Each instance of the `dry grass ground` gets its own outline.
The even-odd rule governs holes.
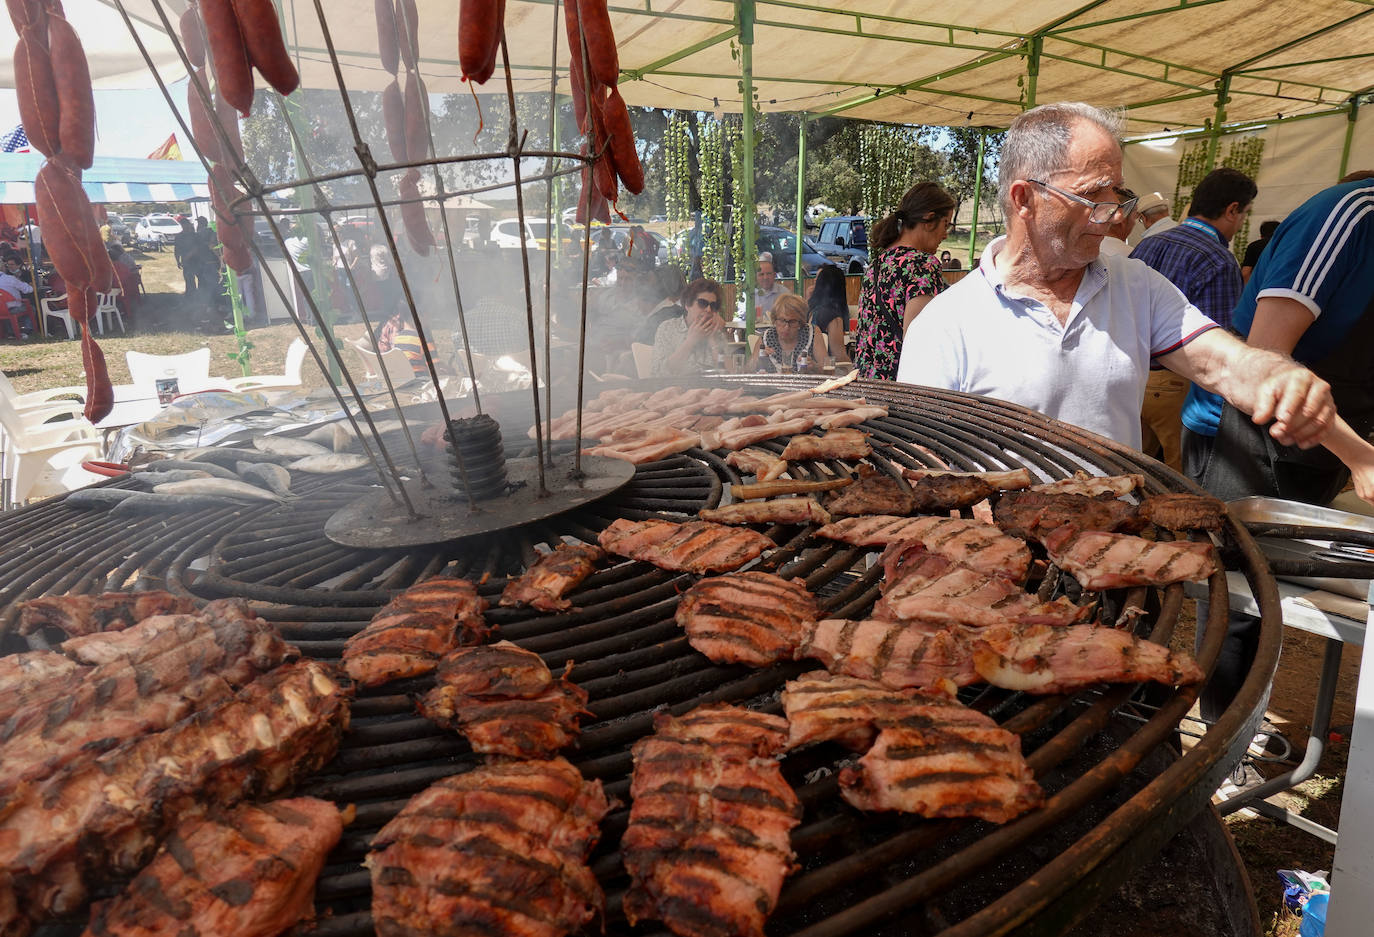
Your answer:
[[[237,347],[236,338],[219,317],[210,320],[183,297],[181,276],[169,251],[138,256],[148,293],[124,335],[105,336],[101,341],[115,383],[129,381],[123,352],[131,350],[171,355],[208,345],[213,351],[211,375],[228,377],[240,372],[229,356]],[[1296,937],[1299,920],[1281,910],[1282,891],[1275,872],[1283,867],[1313,871],[1332,867],[1333,847],[1287,825],[1242,812],[1227,819],[1253,884],[1267,937]],[[1296,760],[1308,734],[1312,700],[1323,651],[1321,639],[1288,629],[1268,717],[1294,744]],[[0,367],[20,391],[82,383],[80,345],[62,338],[0,342]],[[1348,744],[1342,736],[1331,741],[1315,776],[1294,792],[1274,799],[1290,809],[1332,828],[1338,823]],[[298,335],[294,324],[282,324],[249,330],[256,373],[281,373],[288,344]],[[1353,696],[1359,660],[1358,648],[1347,648],[1332,725],[1347,728],[1353,719]],[[1191,646],[1191,610],[1180,625],[1179,646]],[[318,386],[324,382],[312,360],[306,359],[306,383]],[[361,325],[340,327],[341,335],[351,338],[361,333]]]

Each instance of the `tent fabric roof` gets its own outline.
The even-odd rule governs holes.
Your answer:
[[[1214,116],[1217,84],[1223,73],[1231,74],[1227,124],[1330,111],[1374,87],[1374,0],[998,0],[937,4],[900,0],[756,0],[753,61],[758,101],[764,111],[801,110],[892,122],[1004,127],[1023,107],[1031,48],[1040,45],[1036,101],[1075,99],[1126,109],[1130,134],[1201,127]],[[612,21],[619,48],[623,96],[634,105],[740,111],[739,66],[732,46],[739,38],[739,3],[723,0],[611,0]],[[554,35],[561,73],[569,57],[556,0],[508,0],[506,17],[515,90],[546,90]],[[371,0],[329,0],[329,28],[350,89],[380,90],[391,78],[379,65]],[[418,0],[423,74],[431,92],[465,91],[456,62],[457,0]],[[306,86],[336,86],[312,0],[284,0],[288,41],[297,48]],[[124,0],[133,16],[156,23],[153,0]],[[505,92],[500,70],[482,91]],[[163,4],[174,17],[184,8],[181,0]]]
[[[76,27],[90,65],[93,83],[96,88],[146,87],[151,83],[146,63],[131,38],[127,26],[113,4],[104,0],[64,0],[65,17]],[[172,81],[185,76],[174,48],[148,4],[139,4],[146,8],[138,15],[145,19],[136,27],[150,54]],[[13,51],[18,39],[8,15],[0,16],[0,88],[14,88]],[[185,7],[183,0],[175,0],[173,23]]]
[[[171,202],[209,196],[205,170],[199,162],[100,157],[94,160],[92,167],[83,173],[82,187],[93,203],[125,202]],[[0,204],[32,204],[34,200],[34,181],[44,158],[38,153],[0,154]]]

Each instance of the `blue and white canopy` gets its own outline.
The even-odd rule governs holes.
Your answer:
[[[205,169],[200,161],[97,157],[92,167],[83,173],[83,187],[92,203],[126,202],[174,202],[209,196]],[[0,204],[32,204],[34,200],[34,180],[45,157],[37,153],[0,154]]]

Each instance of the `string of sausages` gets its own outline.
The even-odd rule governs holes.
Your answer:
[[[388,146],[396,163],[425,159],[429,153],[426,100],[427,92],[418,71],[418,16],[415,0],[374,0],[380,56],[384,68],[394,76],[382,94],[382,108]],[[401,219],[410,245],[420,256],[427,256],[436,242],[425,215],[419,192],[420,170],[411,167],[398,181],[398,193],[402,200]],[[404,81],[404,94],[401,88],[402,77]]]
[[[113,405],[113,391],[103,353],[94,339],[88,323],[97,306],[97,295],[114,287],[114,271],[100,233],[93,208],[81,184],[82,171],[92,166],[95,132],[93,92],[86,55],[77,34],[65,18],[59,0],[5,0],[19,38],[14,55],[16,91],[21,120],[31,145],[47,158],[35,179],[35,199],[43,241],[59,275],[66,283],[69,314],[82,326],[82,354],[86,380],[85,416],[94,423],[107,416]]]
[[[590,167],[584,162],[576,220],[610,221],[610,206],[619,200],[618,182],[635,195],[644,189],[644,177],[626,105],[617,88],[620,68],[607,0],[564,0],[565,26],[570,51],[569,74],[575,116],[579,130],[586,138],[581,154],[588,155],[588,146],[596,157]],[[504,29],[505,0],[461,0],[459,19],[459,59],[464,79],[482,85],[492,76]],[[586,67],[583,60],[585,41]]]

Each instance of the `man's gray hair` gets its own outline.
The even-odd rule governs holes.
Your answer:
[[[760,252],[755,263],[762,263],[766,262],[774,265],[774,258],[771,252],[766,251]]]
[[[1010,199],[1010,189],[1015,180],[1044,177],[1065,169],[1071,133],[1077,123],[1086,122],[1099,127],[1120,144],[1123,123],[1119,114],[1081,102],[1063,102],[1038,106],[1023,113],[1013,120],[1008,129],[999,157],[998,196],[1005,218],[1014,214]]]

